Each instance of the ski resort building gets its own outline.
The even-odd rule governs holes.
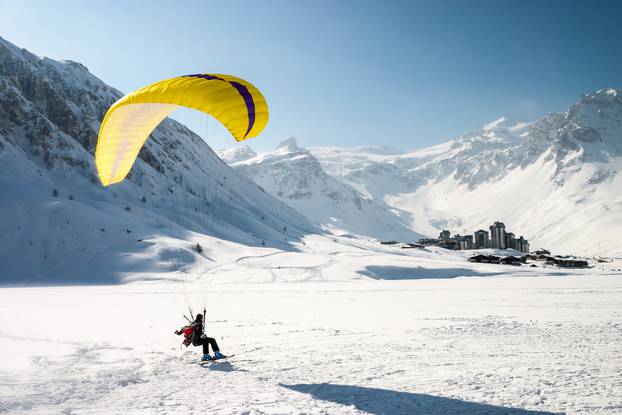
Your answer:
[[[489,248],[502,249],[514,249],[520,252],[528,253],[530,247],[528,242],[522,235],[517,239],[514,233],[506,231],[504,223],[496,221],[490,227],[490,239],[488,231],[482,229],[475,231],[473,235],[463,235],[457,234],[452,237],[450,231],[443,229],[440,233],[438,238],[424,239],[420,239],[418,243],[425,246],[431,245],[453,250],[464,250]]]
[[[474,233],[474,248],[477,249],[481,249],[490,247],[490,244],[489,235],[488,231],[480,229]]]
[[[447,249],[456,250],[462,250],[473,249],[473,235],[466,235],[464,236],[457,234],[452,238],[449,230],[442,230],[439,235],[439,239],[423,239],[419,241],[420,244],[431,245],[439,246]]]
[[[515,249],[521,252],[528,253],[530,250],[530,246],[527,240],[522,237],[524,236],[522,236],[517,240],[516,241],[516,247]]]
[[[458,234],[453,238],[455,238],[457,245],[457,250],[464,250],[473,249],[473,236],[471,235],[465,235],[463,236]]]
[[[515,249],[516,240],[515,238],[515,234],[511,232],[506,232],[505,235],[505,246],[508,248]]]
[[[491,244],[491,248],[500,249],[506,249],[506,236],[505,227],[504,223],[496,221],[493,225],[490,226]]]
[[[520,252],[524,252],[528,253],[530,248],[528,241],[521,236],[516,240],[514,233],[508,232],[505,236],[505,244],[507,249],[514,249]]]

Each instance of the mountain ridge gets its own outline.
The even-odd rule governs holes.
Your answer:
[[[503,117],[449,141],[419,150],[393,153],[371,152],[365,148],[311,147],[307,151],[314,156],[327,174],[356,190],[361,198],[369,200],[389,214],[394,211],[414,232],[434,236],[445,227],[461,233],[472,232],[497,220],[506,221],[512,229],[529,237],[534,247],[546,247],[569,253],[594,254],[620,254],[620,238],[614,230],[622,221],[622,200],[617,196],[622,182],[622,90],[614,88],[606,88],[584,95],[565,112],[551,113],[533,122],[516,122]],[[270,191],[274,188],[263,182],[261,186]],[[327,219],[315,216],[314,221],[321,223]],[[357,234],[356,226],[349,231]],[[270,157],[268,153],[257,157]]]
[[[89,73],[85,66],[71,61],[62,62],[36,56],[0,38],[0,188],[0,208],[4,214],[0,221],[0,261],[3,265],[3,281],[117,281],[119,276],[137,272],[190,272],[198,266],[205,270],[213,265],[210,259],[211,249],[227,243],[292,250],[303,235],[320,231],[304,217],[235,172],[215,154],[201,138],[174,120],[165,119],[148,139],[127,179],[116,185],[103,188],[99,182],[93,158],[100,122],[110,105],[120,97],[121,93]],[[191,247],[198,242],[204,246],[204,254],[196,253]]]
[[[294,137],[289,137],[277,145],[273,153],[253,156],[242,160],[234,158],[235,152],[220,152],[221,157],[241,173],[269,192],[331,232],[357,234],[379,239],[398,238],[412,241],[423,236],[410,230],[399,215],[380,206],[362,195],[352,187],[336,179],[325,172],[317,158],[308,150],[300,147]]]

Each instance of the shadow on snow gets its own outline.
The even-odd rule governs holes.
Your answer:
[[[200,365],[204,368],[214,371],[231,372],[235,371],[240,372],[248,372],[248,370],[242,369],[237,367],[226,361],[212,361],[211,363]]]
[[[391,280],[422,279],[435,279],[452,278],[468,276],[488,276],[503,275],[503,273],[495,272],[479,272],[475,270],[467,268],[432,268],[434,269],[411,267],[389,266],[379,266],[374,265],[366,267],[364,271],[358,273],[374,279]]]
[[[284,387],[302,393],[306,393],[318,399],[355,407],[359,410],[373,414],[412,415],[443,415],[474,414],[497,415],[559,415],[559,413],[514,408],[464,401],[456,399],[417,393],[403,392],[384,389],[321,383],[323,384],[300,384],[290,385],[280,384]]]

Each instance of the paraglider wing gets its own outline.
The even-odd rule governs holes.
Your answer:
[[[120,182],[127,176],[137,157],[140,150],[151,133],[169,114],[181,106],[198,110],[211,115],[222,123],[237,141],[258,136],[267,123],[269,116],[267,104],[262,94],[252,84],[234,76],[218,74],[194,74],[164,80],[139,89],[121,98],[110,107],[101,124],[95,154],[96,165],[100,180],[104,186]]]

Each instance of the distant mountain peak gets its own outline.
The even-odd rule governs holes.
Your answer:
[[[366,152],[371,154],[384,155],[394,155],[405,154],[402,150],[388,146],[384,145],[372,145],[368,146],[364,146],[354,148],[361,152]]]
[[[580,109],[589,107],[602,110],[609,112],[619,113],[622,102],[622,90],[617,88],[606,88],[582,96],[581,99],[570,108],[569,113],[575,113],[580,111]]]
[[[276,151],[280,153],[284,153],[295,152],[300,151],[300,147],[298,146],[297,139],[294,137],[289,137],[284,140],[277,146]]]
[[[483,130],[490,130],[495,129],[501,127],[507,127],[509,122],[510,122],[507,117],[503,116],[483,126]]]
[[[224,161],[230,164],[241,162],[251,159],[257,156],[257,153],[251,148],[247,145],[225,149],[221,149],[217,151],[218,156]]]
[[[617,96],[619,95],[619,90],[614,88],[609,88],[609,89],[598,91],[599,92],[603,92],[608,95]]]
[[[528,124],[524,122],[518,122],[509,118],[504,115],[496,120],[487,124],[483,126],[482,130],[487,131],[506,130],[511,131],[515,131],[524,127]]]
[[[598,90],[590,94],[587,94],[587,96],[610,96],[615,97],[619,96],[622,91],[621,89],[617,88],[608,88],[604,89]]]

